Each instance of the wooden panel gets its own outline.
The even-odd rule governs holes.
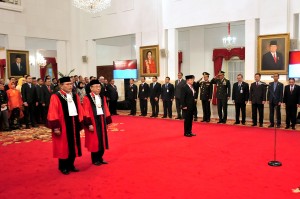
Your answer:
[[[99,76],[105,76],[103,77],[109,81],[112,79],[113,79],[113,65],[107,65],[103,66],[97,66],[97,78],[101,77]]]

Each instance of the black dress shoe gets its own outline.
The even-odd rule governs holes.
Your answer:
[[[260,124],[259,127],[263,127],[263,124]]]
[[[226,124],[226,121],[222,121],[223,124]]]
[[[149,116],[152,117],[156,117],[153,115]]]
[[[285,129],[289,129],[290,127],[291,126],[286,126]]]
[[[75,167],[69,170],[72,172],[79,172],[79,170]]]
[[[62,171],[61,169],[61,173],[65,175],[69,175],[69,171],[67,169],[63,169]]]
[[[183,135],[186,137],[192,137],[192,135],[187,133]]]
[[[233,124],[240,124],[240,122],[236,122]]]
[[[242,122],[242,125],[245,125],[245,122]]]
[[[271,124],[267,127],[269,128],[273,128],[274,126],[274,124]]]
[[[276,127],[278,128],[281,128],[281,125],[279,124],[278,123]]]
[[[292,125],[292,129],[295,130],[296,130],[294,125],[293,127]]]
[[[197,118],[194,118],[194,121],[197,121]]]
[[[257,124],[253,124],[250,126],[257,126]]]
[[[108,164],[108,162],[104,161],[99,162],[102,164]]]
[[[39,126],[37,125],[32,125],[33,128],[37,128]]]
[[[206,120],[201,120],[201,122],[206,122]]]
[[[191,136],[196,136],[196,134],[190,133]]]
[[[168,117],[171,119],[172,119],[172,116]]]
[[[100,166],[101,164],[101,162],[99,161],[92,163],[97,166]]]
[[[210,120],[206,120],[206,122],[210,122]]]
[[[27,124],[25,129],[30,129],[29,124],[28,126]]]
[[[220,122],[216,122],[219,124],[223,123],[223,121],[218,121]]]
[[[168,118],[165,116],[161,117],[164,118]]]

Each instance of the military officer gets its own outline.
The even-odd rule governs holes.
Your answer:
[[[212,97],[213,90],[213,86],[210,82],[209,80],[209,76],[210,74],[206,72],[204,72],[202,73],[203,77],[198,81],[200,89],[200,99],[202,103],[203,115],[203,120],[200,122],[210,122],[211,113],[210,106],[211,101]]]
[[[225,78],[224,76],[225,72],[224,71],[220,71],[217,76],[212,79],[211,82],[212,84],[216,84],[217,88],[216,94],[217,100],[218,114],[219,118],[219,122],[217,123],[223,123],[225,124],[227,120],[227,113],[228,101],[230,98],[231,89],[230,85],[230,81]],[[223,109],[223,113],[222,111]]]

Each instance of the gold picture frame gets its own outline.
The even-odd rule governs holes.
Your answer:
[[[7,50],[7,71],[8,77],[15,77],[17,78],[22,77],[26,74],[30,74],[29,59],[29,51],[17,50]],[[21,58],[20,66],[17,65],[16,61],[17,57]]]
[[[257,49],[257,72],[258,72],[264,75],[268,75],[276,73],[284,75],[288,73],[288,67],[290,44],[290,36],[288,32],[284,34],[259,35],[257,41],[258,42]],[[273,50],[275,52],[274,50],[276,50],[276,53],[274,56]],[[276,46],[276,49],[273,46]],[[271,51],[272,48],[272,53]]]
[[[159,57],[160,59],[159,52],[159,45],[153,45],[151,46],[144,46],[140,47],[140,76],[149,77],[155,76],[159,76],[160,71],[159,62]]]

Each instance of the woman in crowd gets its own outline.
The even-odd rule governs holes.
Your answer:
[[[83,82],[79,82],[77,89],[77,94],[78,94],[80,98],[81,104],[83,103],[83,99],[86,94],[85,88],[85,84]]]
[[[18,82],[18,86],[17,84],[16,88],[20,93],[21,91],[22,86],[25,82],[25,77],[24,79],[23,77],[19,79]]]
[[[14,83],[11,83],[9,87],[9,90],[5,91],[7,92],[8,99],[8,103],[10,127],[12,129],[19,129],[20,127],[20,118],[24,117],[23,116],[22,109],[23,102],[21,96],[21,92],[18,90],[16,88]]]

